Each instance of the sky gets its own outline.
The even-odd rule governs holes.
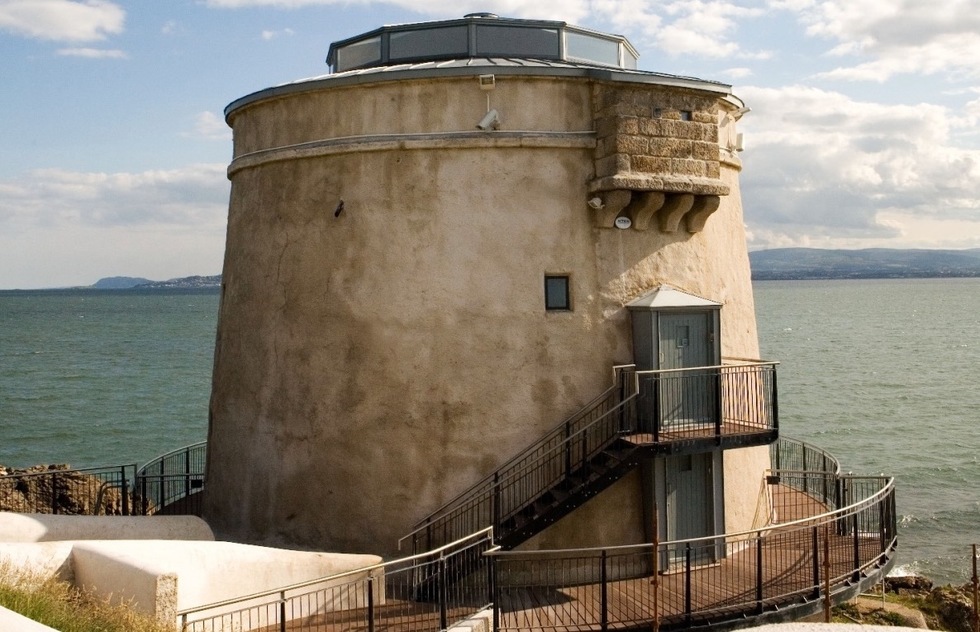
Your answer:
[[[226,169],[231,157],[231,134],[223,118],[224,107],[237,98],[268,87],[329,72],[324,60],[330,43],[388,24],[457,18],[468,12],[491,11],[504,17],[552,19],[626,36],[640,53],[639,69],[727,82],[752,110],[739,123],[744,136],[742,195],[749,248],[979,248],[980,237],[980,0],[565,0],[551,3],[529,0],[0,0],[0,290],[90,285],[104,276],[133,276],[159,280],[221,272],[229,191]]]

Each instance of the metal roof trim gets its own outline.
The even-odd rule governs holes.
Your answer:
[[[453,60],[434,61],[352,70],[341,73],[322,75],[287,83],[257,91],[231,102],[224,110],[226,120],[238,109],[260,101],[329,88],[388,81],[475,76],[491,72],[503,76],[534,76],[579,78],[603,81],[660,85],[709,92],[724,98],[732,98],[731,85],[713,81],[649,71],[621,69],[563,61],[507,58],[469,58]]]

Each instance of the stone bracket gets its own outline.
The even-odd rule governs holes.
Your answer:
[[[597,198],[602,202],[598,205],[594,206],[591,199],[589,205],[594,211],[595,226],[602,228],[612,228],[616,219],[620,214],[630,203],[632,196],[632,192],[628,190],[619,189],[600,193],[592,198],[593,200]]]
[[[594,225],[599,228],[613,228],[617,217],[624,216],[631,220],[631,227],[639,231],[647,231],[656,216],[659,231],[666,233],[676,232],[683,222],[686,231],[693,234],[702,231],[708,219],[720,206],[721,196],[641,190],[616,189],[597,193],[589,201],[589,207],[594,211]]]

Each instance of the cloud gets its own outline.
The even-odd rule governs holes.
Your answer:
[[[422,14],[443,17],[459,17],[470,12],[490,11],[506,17],[529,17],[554,19],[555,9],[536,0],[464,0],[454,3],[448,3],[443,0],[366,0],[360,4],[388,5]],[[290,9],[315,6],[350,5],[350,0],[204,0],[208,7],[232,9],[255,7],[266,7]],[[575,20],[582,18],[588,13],[588,0],[569,0],[561,5],[561,13],[564,19]]]
[[[103,49],[84,47],[58,49],[57,54],[61,56],[70,56],[97,59],[125,59],[129,57],[124,51],[116,49]]]
[[[852,240],[854,244],[901,238],[911,243],[918,235],[902,228],[910,225],[906,218],[933,219],[949,222],[978,223],[980,216],[976,182],[980,181],[980,150],[961,147],[957,133],[971,113],[958,114],[938,105],[889,105],[855,100],[840,93],[799,86],[774,89],[746,87],[738,92],[754,110],[742,123],[748,149],[743,155],[746,167],[742,174],[742,189],[747,221],[752,229],[753,246],[802,245],[833,239]],[[980,232],[975,233],[974,246],[980,246]]]
[[[208,111],[204,111],[197,114],[195,118],[194,132],[183,134],[187,137],[193,137],[211,140],[230,141],[232,138],[232,132],[230,127],[225,123],[224,119],[212,112]]]
[[[281,36],[292,36],[296,33],[292,29],[288,28],[278,30],[263,30],[261,34],[261,38],[266,41],[274,39]]]
[[[125,12],[120,6],[107,0],[0,0],[0,29],[22,36],[53,41],[84,42],[105,40],[107,36],[122,33],[124,28]]]
[[[13,180],[0,181],[0,226],[6,232],[19,232],[33,227],[180,226],[216,227],[224,224],[227,204],[228,186],[224,165],[205,164],[172,170],[149,171],[137,173],[100,173],[47,169],[35,170]]]
[[[158,279],[197,274],[213,274],[220,270],[226,222],[229,185],[223,164],[199,164],[180,169],[126,173],[96,173],[50,169],[31,171],[17,178],[0,181],[0,287],[54,287],[91,284],[99,278],[118,274]]]
[[[890,2],[875,0],[828,0],[821,2],[773,2],[771,6],[795,12],[809,35],[837,42],[827,53],[836,57],[865,57],[871,60],[841,66],[821,74],[823,78],[882,82],[898,74],[948,75],[954,77],[980,77],[980,14],[975,3],[958,0],[936,0],[926,3],[915,0],[897,0]]]

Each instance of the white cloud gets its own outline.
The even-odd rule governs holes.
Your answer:
[[[969,113],[958,114],[938,105],[888,105],[859,101],[839,93],[799,86],[776,89],[742,88],[739,93],[754,110],[742,123],[749,149],[743,156],[747,168],[742,172],[742,189],[747,221],[752,228],[754,246],[821,244],[821,240],[898,240],[926,239],[923,233],[902,228],[909,226],[908,217],[977,226],[980,216],[976,183],[980,180],[980,150],[959,147],[956,133]],[[974,245],[980,245],[980,233],[975,233]],[[947,235],[950,241],[963,235]]]
[[[170,226],[197,226],[212,227],[224,225],[228,186],[224,165],[204,164],[173,170],[149,171],[138,173],[100,173],[47,169],[31,171],[17,179],[0,182],[0,225],[7,231],[14,232],[36,226],[116,226],[121,225]]]
[[[159,279],[196,274],[213,274],[220,270],[226,221],[229,184],[222,164],[202,164],[174,170],[108,174],[48,169],[29,172],[18,178],[0,181],[0,287],[46,287],[89,284],[103,276],[119,274]]]
[[[443,0],[366,0],[361,4],[377,4],[393,6],[423,14],[442,17],[460,17],[466,13],[488,11],[507,17],[529,17],[555,19],[556,9],[537,0],[465,0],[454,3],[448,3]],[[349,5],[350,0],[204,0],[207,6],[215,8],[237,8],[260,7],[297,8],[314,6]],[[560,11],[562,18],[572,21],[580,19],[588,13],[588,0],[569,0],[561,5]]]
[[[124,28],[125,12],[117,3],[106,0],[0,0],[0,29],[24,36],[46,40],[80,42],[105,40],[107,36],[121,33]]]
[[[281,36],[292,36],[296,33],[292,29],[288,28],[278,30],[263,30],[261,34],[261,38],[266,41],[274,39]]]
[[[185,134],[188,137],[195,137],[210,140],[230,141],[232,138],[232,133],[231,129],[219,115],[209,111],[205,111],[197,114],[195,118],[194,132]]]
[[[883,81],[900,74],[949,75],[953,77],[980,77],[980,9],[974,1],[956,0],[934,0],[928,3],[917,0],[896,0],[888,3],[878,0],[827,0],[822,2],[770,3],[773,7],[795,11],[811,36],[821,37],[837,42],[827,53],[837,57],[868,57],[870,61],[861,61],[826,72],[820,76],[834,79]]]
[[[70,56],[97,59],[125,59],[129,57],[124,51],[116,49],[102,49],[86,47],[76,47],[72,48],[58,49],[57,54],[61,56]]]

